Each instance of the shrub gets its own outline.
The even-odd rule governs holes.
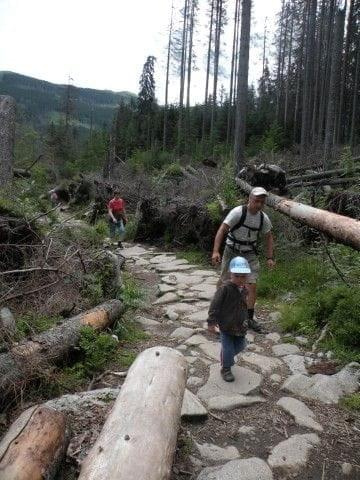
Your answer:
[[[108,223],[103,219],[99,220],[98,220],[94,227],[96,232],[102,237],[106,237],[108,235],[109,231]]]
[[[84,359],[82,362],[86,375],[90,376],[104,368],[114,356],[114,354],[117,349],[117,343],[115,339],[108,334],[104,333],[98,333],[90,327],[87,326],[82,328],[79,344],[81,350],[84,355]]]
[[[181,165],[178,163],[171,163],[164,168],[164,176],[167,177],[174,178],[178,178],[183,176],[183,173],[181,169]]]
[[[323,344],[328,349],[334,350],[337,356],[347,360],[356,360],[360,359],[360,311],[358,307],[360,300],[360,287],[353,287],[340,286],[338,287],[329,287],[321,291],[309,293],[303,296],[293,305],[289,305],[283,308],[282,317],[280,322],[284,330],[289,331],[293,331],[310,334],[316,332],[328,323],[328,338],[324,340]]]
[[[141,289],[137,283],[134,278],[124,272],[123,275],[123,285],[121,293],[121,298],[124,303],[126,308],[138,308],[142,303],[144,299],[144,293]]]
[[[223,214],[220,207],[219,202],[215,200],[206,204],[206,207],[209,213],[210,217],[214,223],[219,223],[221,222],[223,218]]]

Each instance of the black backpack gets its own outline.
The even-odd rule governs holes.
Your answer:
[[[250,246],[255,253],[258,254],[257,245],[258,236],[263,227],[264,219],[264,215],[263,211],[260,211],[260,222],[258,228],[249,226],[245,224],[247,213],[247,205],[242,205],[242,213],[240,218],[237,224],[236,224],[229,230],[227,238],[236,245]],[[257,236],[256,240],[252,241],[245,241],[237,240],[232,233],[241,227],[246,227],[249,231],[249,237],[250,235],[250,231],[257,231]]]

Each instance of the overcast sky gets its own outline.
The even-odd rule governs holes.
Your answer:
[[[164,71],[166,56],[167,35],[171,9],[171,0],[0,0],[0,70],[12,71],[57,83],[66,83],[69,75],[73,78],[73,84],[77,86],[119,91],[126,90],[137,93],[139,77],[147,55],[154,55],[158,59],[156,67],[157,96],[161,104],[164,98]],[[268,27],[272,36],[275,17],[280,5],[280,0],[254,0],[252,29],[253,43],[250,56],[250,81],[257,79],[261,70],[261,39],[256,40],[256,34],[263,35],[265,18],[268,17]],[[205,65],[204,58],[206,40],[204,34],[206,0],[200,0],[198,36],[199,41],[196,47],[198,71],[193,75],[192,94],[192,102],[202,101],[204,93],[204,75]],[[226,29],[223,48],[224,56],[222,63],[225,75],[219,81],[227,88],[229,81],[227,77],[230,66],[231,35],[233,11],[235,0],[227,0],[229,25]],[[178,88],[178,79],[174,74],[170,81],[170,96],[175,101]],[[183,0],[174,0],[175,8],[183,4]]]

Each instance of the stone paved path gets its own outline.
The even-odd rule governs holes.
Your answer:
[[[173,346],[183,353],[189,363],[188,380],[182,415],[182,435],[185,439],[186,448],[180,449],[174,467],[174,479],[187,478],[202,480],[249,480],[304,479],[323,480],[347,478],[360,480],[360,423],[358,418],[352,418],[336,405],[343,395],[357,391],[360,374],[359,364],[351,364],[333,376],[307,374],[306,367],[314,362],[314,354],[308,351],[307,338],[298,337],[297,345],[284,342],[284,338],[275,330],[267,335],[259,335],[249,331],[247,335],[248,347],[238,358],[234,369],[235,383],[224,383],[219,373],[219,339],[206,331],[207,311],[219,277],[215,270],[200,268],[183,260],[178,260],[173,253],[159,252],[155,249],[137,245],[128,245],[120,253],[126,257],[127,267],[143,274],[144,285],[149,291],[150,299],[145,312],[137,317],[137,321],[164,344]],[[146,283],[146,272],[157,280],[156,293],[152,282]],[[277,314],[273,312],[269,317],[276,320]]]

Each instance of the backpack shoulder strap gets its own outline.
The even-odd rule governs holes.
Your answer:
[[[245,221],[247,214],[247,205],[243,205],[242,207],[242,211],[241,216],[238,222],[230,229],[229,233],[232,233],[243,225]]]
[[[260,211],[260,221],[259,232],[261,232],[263,227],[264,221],[264,212],[262,211]]]

